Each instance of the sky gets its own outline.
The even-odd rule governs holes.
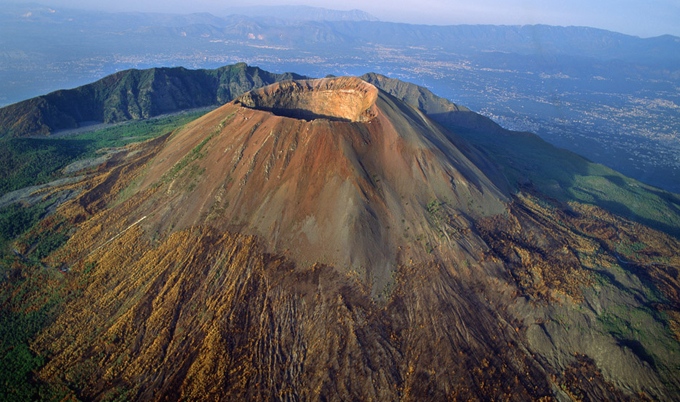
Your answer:
[[[227,15],[230,7],[238,7],[262,5],[305,5],[345,10],[358,9],[368,12],[384,21],[439,25],[462,24],[498,24],[513,25],[536,24],[590,26],[643,37],[648,37],[669,34],[680,36],[680,0],[470,0],[374,0],[370,1],[346,0],[342,2],[325,0],[240,0],[236,2],[228,0],[21,0],[0,0],[0,7],[3,2],[35,2],[48,5],[116,11],[146,11],[182,13],[189,12],[209,12],[219,16]]]

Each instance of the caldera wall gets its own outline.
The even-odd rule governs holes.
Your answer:
[[[345,77],[341,78],[309,80],[305,81],[288,81],[266,87],[243,95],[235,101],[246,107],[271,112],[276,115],[307,120],[321,118],[338,121],[357,122],[367,121],[375,117],[375,112],[372,110],[378,95],[378,90],[374,86],[354,77]]]

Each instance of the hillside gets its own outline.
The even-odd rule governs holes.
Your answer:
[[[426,88],[414,84],[391,78],[375,73],[368,73],[359,77],[363,80],[370,83],[396,97],[410,105],[415,107],[431,115],[450,112],[471,112],[466,106],[457,105],[446,99],[436,95]]]
[[[375,74],[366,74],[361,78],[388,92],[407,103],[424,111],[428,116],[478,148],[499,166],[511,187],[518,192],[527,187],[533,187],[544,195],[563,202],[576,201],[600,207],[627,218],[680,238],[680,196],[634,180],[600,164],[594,163],[572,152],[555,147],[531,133],[506,130],[491,120],[433,94],[426,89],[413,84]]]
[[[115,123],[135,119],[141,119],[194,108],[220,105],[249,90],[279,81],[301,77],[294,74],[274,74],[241,63],[212,70],[188,70],[184,68],[156,68],[145,70],[128,70],[117,73],[90,84],[69,90],[62,90],[14,104],[0,109],[0,137],[19,137],[51,134],[56,131],[80,127],[94,122]]]
[[[67,194],[28,230],[10,239],[12,251],[3,256],[0,286],[2,331],[2,377],[13,400],[55,399],[106,400],[519,400],[672,400],[680,391],[680,326],[680,239],[642,224],[644,217],[671,234],[679,216],[676,196],[646,187],[571,153],[550,146],[534,135],[505,130],[491,121],[420,88],[382,76],[368,74],[361,79],[353,77],[284,81],[255,89],[182,126],[142,142],[118,148],[108,158],[69,169],[72,179],[41,190],[44,200]]]

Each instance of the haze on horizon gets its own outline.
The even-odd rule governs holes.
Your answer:
[[[565,26],[589,26],[642,37],[651,37],[667,34],[680,36],[680,3],[676,0],[652,0],[645,2],[626,0],[574,0],[567,2],[560,0],[521,0],[514,2],[503,0],[452,1],[448,0],[402,0],[398,1],[378,0],[368,3],[357,0],[348,0],[340,4],[326,0],[241,0],[237,5],[221,0],[196,0],[189,2],[182,0],[105,0],[94,2],[87,0],[37,0],[37,2],[48,6],[93,9],[108,11],[157,12],[181,13],[207,12],[220,16],[228,15],[230,8],[256,6],[289,5],[303,5],[344,10],[359,9],[369,13],[383,21],[438,25],[473,24],[521,25],[530,24],[541,24]],[[13,3],[36,3],[36,0],[9,0]],[[0,0],[1,4],[7,0]]]

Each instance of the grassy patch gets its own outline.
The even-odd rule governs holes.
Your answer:
[[[231,119],[236,114],[232,113],[220,122],[217,128],[197,145],[179,161],[166,173],[163,176],[158,183],[158,185],[172,181],[191,163],[206,156],[202,151],[207,143],[218,134],[219,134],[224,127],[227,121]],[[202,174],[205,169],[191,169],[190,174],[193,176]]]
[[[70,232],[72,228],[72,224],[62,217],[58,215],[52,215],[42,220],[37,224],[17,238],[16,242],[17,248],[34,260],[39,261],[66,243],[70,236]]]
[[[442,204],[439,200],[435,199],[431,201],[430,201],[427,206],[427,210],[429,214],[435,216],[439,211]]]
[[[124,146],[131,143],[143,141],[157,137],[184,125],[192,121],[205,114],[206,111],[188,113],[145,120],[137,120],[87,133],[66,137],[59,140],[64,141],[92,141],[95,149]]]
[[[0,139],[0,195],[15,190],[29,186],[47,183],[62,176],[60,171],[69,164],[78,160],[95,157],[98,150],[105,148],[119,147],[157,137],[175,129],[201,116],[204,112],[196,112],[179,115],[147,120],[135,121],[82,134],[58,138],[10,138]]]
[[[616,249],[617,253],[629,258],[637,258],[638,253],[643,250],[647,247],[644,243],[639,242],[631,243],[626,242],[622,242],[617,245]]]
[[[674,366],[680,356],[680,347],[669,328],[666,317],[661,313],[643,306],[635,308],[622,306],[610,308],[598,315],[598,321],[604,331],[614,337],[621,347],[625,347],[631,350],[639,359],[648,363],[656,369],[669,372],[680,368]]]
[[[171,181],[178,176],[180,172],[186,168],[190,163],[205,156],[201,151],[204,146],[213,138],[214,134],[211,134],[202,141],[178,162],[165,174],[163,176],[160,183],[165,183]]]
[[[95,145],[92,141],[73,139],[68,141],[55,139],[12,139],[0,139],[0,195],[15,190],[29,186],[46,183],[57,178],[61,169],[73,161],[78,159],[87,157]]]
[[[597,206],[623,217],[665,232],[680,238],[680,196],[649,186],[630,178],[602,165],[594,163],[574,153],[555,147],[532,134],[515,132],[497,129],[472,129],[449,124],[452,131],[474,144],[487,155],[489,159],[495,161],[503,174],[517,191],[523,186],[530,185],[544,194],[560,201],[576,201]]]

